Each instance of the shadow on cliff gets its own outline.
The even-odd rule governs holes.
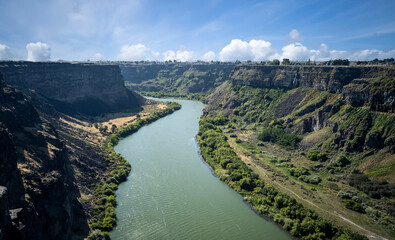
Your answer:
[[[141,111],[142,109],[141,105],[144,104],[145,99],[136,93],[127,90],[127,97],[119,98],[114,101],[110,102],[106,102],[98,98],[92,97],[87,97],[73,103],[68,103],[49,98],[44,97],[48,103],[52,104],[58,111],[70,116],[80,118],[87,118],[101,116],[101,117],[108,113],[137,112]]]

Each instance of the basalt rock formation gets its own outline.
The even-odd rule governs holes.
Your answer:
[[[170,63],[126,63],[120,65],[124,78],[132,90],[148,92],[159,92],[185,95],[197,93],[206,93],[211,92],[215,88],[228,79],[235,65],[232,63]]]
[[[83,114],[96,116],[104,113],[125,111],[135,108],[139,108],[143,100],[140,96],[125,88],[123,79],[119,66],[114,64],[104,65],[85,63],[30,62],[2,61],[0,64],[0,72],[2,72],[6,83],[22,91],[28,95],[32,89],[35,93],[44,97],[60,111],[70,115]]]
[[[72,239],[79,235],[86,235],[89,228],[81,205],[77,200],[79,193],[74,183],[74,179],[68,158],[68,154],[63,143],[60,139],[57,132],[48,121],[41,117],[25,95],[21,92],[5,84],[0,74],[0,190],[0,227],[3,239]]]
[[[253,87],[268,88],[275,88],[277,87],[289,89],[301,87],[313,88],[320,91],[327,91],[331,93],[341,93],[344,99],[350,104],[356,106],[369,106],[374,111],[395,112],[395,90],[384,86],[395,77],[395,68],[383,66],[360,66],[356,67],[340,66],[270,66],[248,65],[242,65],[235,68],[230,77],[230,81],[235,85],[244,85]]]

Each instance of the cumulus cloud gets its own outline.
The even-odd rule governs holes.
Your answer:
[[[205,53],[201,58],[201,60],[208,62],[213,61],[216,59],[216,55],[213,51],[209,51]]]
[[[365,60],[371,60],[375,58],[381,59],[395,57],[395,50],[385,51],[378,50],[374,49],[368,49],[360,51],[350,52],[352,51],[334,50],[330,50],[326,44],[321,44],[319,49],[309,49],[305,46],[300,43],[292,43],[282,48],[282,53],[279,58],[282,59],[287,58],[293,61],[305,61],[309,59],[319,61],[327,61],[331,59],[348,59],[352,61]]]
[[[158,60],[160,56],[160,52],[158,51],[151,51],[151,53],[154,59],[157,60]]]
[[[51,54],[51,50],[47,44],[45,43],[39,42],[35,42],[37,43],[30,43],[26,45],[26,48],[28,53],[27,60],[30,61],[49,61],[50,59]]]
[[[13,57],[13,55],[9,47],[5,45],[1,44],[0,45],[0,60],[11,60]]]
[[[117,57],[118,60],[126,61],[130,61],[143,60],[147,59],[147,53],[149,49],[144,45],[140,43],[139,44],[131,45],[125,45],[121,48],[120,52]]]
[[[295,29],[294,29],[290,31],[289,36],[293,42],[302,42],[303,40],[300,35],[299,31]]]
[[[305,46],[300,43],[292,43],[288,45],[287,45],[282,48],[283,53],[282,54],[282,58],[287,58],[294,61],[303,61],[315,55],[317,53],[314,51],[308,50],[306,46]]]
[[[188,61],[192,61],[196,60],[196,58],[194,52],[185,50],[178,50],[175,52],[171,50],[167,50],[169,51],[163,52],[163,56],[165,61],[170,60],[175,60],[184,62]]]
[[[395,49],[388,51],[384,51],[373,49],[368,49],[364,50],[355,52],[341,51],[334,50],[330,52],[330,55],[332,59],[339,58],[346,58],[353,61],[362,60],[371,60],[376,58],[381,59],[395,57]]]
[[[100,53],[96,53],[88,60],[93,61],[98,61],[105,60],[105,57]]]
[[[252,40],[249,42],[243,41],[239,39],[233,39],[230,43],[221,50],[219,54],[219,59],[222,61],[229,61],[242,60],[240,61],[251,60],[258,61],[272,59],[272,55],[276,53],[271,47],[271,43],[267,41],[261,40]]]

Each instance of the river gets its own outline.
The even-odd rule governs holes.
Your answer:
[[[216,177],[208,166],[199,155],[199,150],[195,137],[198,131],[198,122],[204,106],[201,102],[171,99],[182,104],[182,109],[142,128],[136,133],[120,141],[115,148],[116,153],[121,153],[132,165],[132,170],[126,182],[121,184],[117,192],[117,225],[110,234],[112,239],[252,239],[264,239],[271,240],[292,238],[275,224],[257,215],[243,200],[241,196]]]

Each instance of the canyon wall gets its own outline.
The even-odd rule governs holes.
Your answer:
[[[130,88],[137,91],[150,92],[177,93],[183,95],[198,93],[208,93],[228,79],[230,74],[234,68],[235,64],[231,63],[177,63],[138,63],[120,64],[120,67],[125,80]]]
[[[4,61],[0,63],[0,71],[3,75],[6,83],[28,94],[32,90],[36,93],[46,98],[60,110],[69,114],[81,113],[91,115],[97,115],[109,112],[115,112],[133,109],[139,107],[143,99],[124,87],[124,81],[119,66],[114,64],[105,65],[101,65],[86,63],[70,63],[48,62],[24,62]]]
[[[395,68],[388,66],[355,66],[357,67],[347,66],[270,66],[248,65],[236,66],[230,77],[230,82],[235,85],[244,85],[262,88],[286,88],[290,89],[294,88],[303,87],[313,88],[322,91],[327,91],[331,93],[341,93],[344,99],[350,104],[356,106],[369,106],[372,110],[390,112],[395,112],[395,89],[384,86],[390,85],[395,76]]]
[[[3,239],[81,239],[77,236],[86,236],[89,230],[83,208],[78,201],[79,193],[74,183],[73,173],[71,169],[67,151],[56,130],[45,119],[41,118],[29,100],[22,92],[4,84],[0,73],[0,173],[0,228]]]

